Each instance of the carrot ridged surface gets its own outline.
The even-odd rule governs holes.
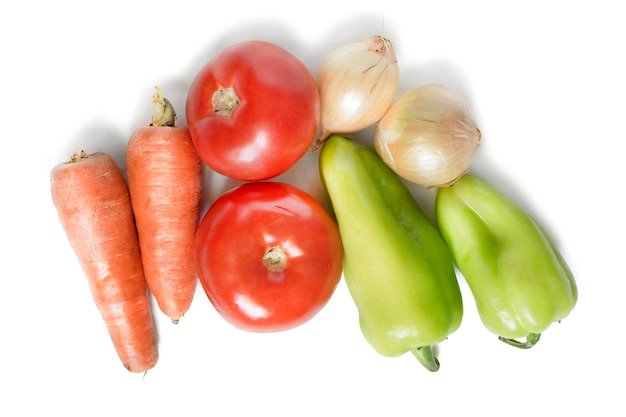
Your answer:
[[[103,318],[114,346],[123,365],[131,372],[145,372],[154,367],[158,359],[157,335],[151,312],[148,289],[142,266],[137,233],[131,206],[128,187],[116,162],[107,153],[100,152],[89,155],[83,153],[79,156],[73,155],[72,160],[56,165],[51,171],[51,189],[52,199],[63,228],[87,278],[94,301]]]
[[[145,275],[150,289],[156,300],[161,311],[175,323],[189,310],[195,293],[197,281],[193,260],[193,241],[199,222],[202,186],[202,166],[186,127],[153,125],[137,129],[130,137],[126,152],[126,166],[132,206],[135,215]]]

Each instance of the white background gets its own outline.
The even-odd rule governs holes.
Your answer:
[[[495,2],[429,1],[323,2],[226,1],[11,2],[0,14],[0,102],[3,152],[1,221],[0,324],[0,415],[163,415],[212,416],[429,415],[479,414],[484,415],[624,415],[625,250],[623,145],[625,112],[624,15],[617,2]],[[158,84],[178,109],[180,124],[184,124],[184,99],[194,75],[208,59],[230,43],[256,38],[275,42],[297,55],[314,73],[325,54],[338,45],[381,33],[394,42],[401,71],[401,92],[421,84],[441,81],[459,90],[470,103],[484,137],[472,169],[505,190],[549,229],[575,274],[581,297],[571,316],[547,329],[538,345],[526,352],[506,346],[481,325],[465,282],[461,281],[466,315],[460,329],[438,347],[441,371],[429,374],[410,354],[395,358],[379,357],[360,335],[355,307],[342,281],[330,302],[314,319],[297,329],[277,334],[251,334],[232,328],[217,315],[200,288],[188,315],[176,327],[157,312],[160,341],[160,362],[146,376],[128,373],[119,363],[91,297],[84,277],[58,221],[49,193],[49,171],[77,148],[110,152],[123,167],[124,145],[133,130],[148,123],[154,86]],[[317,187],[315,155],[309,155],[281,179],[306,187]],[[217,176],[209,176],[207,204],[226,189]],[[413,187],[416,197],[431,214],[432,193]],[[356,138],[368,142],[367,132]]]

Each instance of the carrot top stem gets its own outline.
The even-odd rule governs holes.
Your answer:
[[[150,126],[174,126],[175,122],[176,114],[173,106],[169,100],[163,96],[161,89],[157,85],[155,95],[153,96],[152,119]]]

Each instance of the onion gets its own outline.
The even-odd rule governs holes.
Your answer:
[[[320,92],[322,133],[316,144],[317,148],[332,134],[343,134],[356,132],[371,126],[382,117],[393,101],[399,85],[399,69],[393,46],[389,40],[381,36],[372,36],[363,40],[346,44],[332,51],[323,61],[318,71],[317,81]]]
[[[447,86],[439,84],[431,84],[412,89],[398,98],[391,106],[376,126],[374,133],[374,148],[383,161],[394,171],[405,180],[429,187],[444,187],[452,184],[469,170],[481,138],[481,133],[477,126],[470,109],[464,98],[457,92]]]

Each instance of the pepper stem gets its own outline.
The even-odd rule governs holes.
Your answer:
[[[421,364],[427,369],[432,372],[438,371],[440,366],[439,360],[434,356],[431,346],[424,346],[422,347],[415,348],[411,350],[411,351]]]
[[[522,349],[528,349],[534,346],[540,339],[541,333],[528,333],[530,334],[526,338],[526,342],[522,342],[515,339],[510,339],[499,336],[499,340],[509,345]]]

